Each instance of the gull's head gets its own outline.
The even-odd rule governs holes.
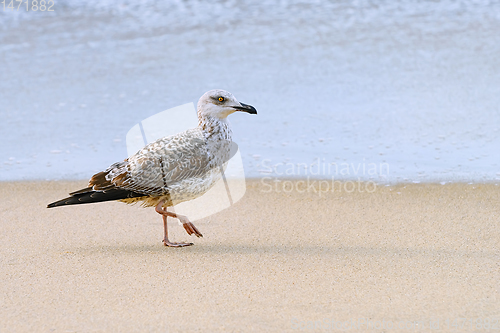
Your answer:
[[[257,114],[256,109],[252,106],[239,102],[231,93],[224,90],[215,89],[217,90],[211,90],[205,93],[199,100],[197,107],[199,117],[209,117],[221,119],[225,119],[229,115],[237,111],[241,111],[253,114]]]

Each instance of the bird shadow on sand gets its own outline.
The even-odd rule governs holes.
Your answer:
[[[430,249],[413,248],[391,247],[378,247],[343,245],[314,244],[257,244],[200,244],[192,246],[180,248],[174,248],[151,244],[94,245],[70,249],[66,248],[65,250],[76,254],[99,255],[106,256],[110,254],[115,255],[135,255],[162,254],[171,256],[206,255],[222,256],[231,255],[284,255],[331,256],[348,257],[352,256],[363,257],[390,257],[411,258],[420,257],[424,258],[447,257],[458,257],[474,259],[495,259],[500,255],[500,251],[482,250],[477,251],[467,250]]]

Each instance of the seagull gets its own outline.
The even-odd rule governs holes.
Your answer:
[[[193,245],[193,243],[179,242],[170,242],[168,238],[167,217],[177,218],[182,224],[188,234],[202,237],[201,233],[189,220],[186,216],[170,212],[167,208],[196,198],[207,192],[221,178],[221,174],[231,156],[232,142],[232,134],[227,117],[234,112],[240,111],[252,114],[257,114],[255,107],[240,102],[229,92],[217,89],[206,92],[199,100],[197,106],[198,126],[177,134],[161,138],[147,145],[136,153],[123,161],[112,164],[107,169],[92,176],[89,182],[88,187],[71,193],[69,197],[49,204],[48,208],[71,205],[117,200],[128,204],[141,202],[143,207],[155,207],[156,212],[162,216],[164,228],[164,246],[181,247]]]

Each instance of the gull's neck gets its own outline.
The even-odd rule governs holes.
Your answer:
[[[222,119],[214,117],[206,116],[200,116],[199,119],[198,127],[202,130],[204,134],[206,139],[214,139],[212,138],[220,139],[231,140],[232,133],[227,119]]]

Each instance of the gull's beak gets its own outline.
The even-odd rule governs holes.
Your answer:
[[[240,111],[246,112],[250,114],[257,114],[257,111],[253,106],[245,104],[240,102],[240,105],[242,106],[232,106],[233,109]]]

